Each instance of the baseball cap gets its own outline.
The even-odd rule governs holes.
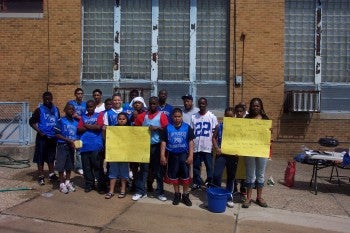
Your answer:
[[[193,100],[193,99],[192,95],[188,94],[187,94],[183,96],[182,97],[183,101],[184,99],[188,99]]]

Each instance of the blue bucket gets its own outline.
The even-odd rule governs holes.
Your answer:
[[[220,188],[208,188],[206,189],[207,193],[208,205],[208,210],[215,213],[221,213],[225,211],[226,209],[227,199],[230,197],[231,193],[224,189]]]

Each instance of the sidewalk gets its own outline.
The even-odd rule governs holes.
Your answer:
[[[125,199],[118,199],[115,195],[111,200],[106,200],[96,192],[84,193],[82,185],[82,177],[77,175],[72,179],[77,186],[77,191],[66,195],[57,191],[57,184],[52,185],[48,182],[44,187],[36,184],[36,168],[33,164],[30,168],[17,170],[0,167],[0,189],[19,187],[31,187],[35,190],[22,191],[0,192],[0,232],[143,232],[265,232],[347,232],[350,220],[350,185],[348,179],[341,180],[340,188],[336,182],[329,183],[329,179],[320,178],[318,195],[314,195],[309,186],[312,170],[311,165],[297,164],[296,180],[294,188],[288,188],[283,185],[284,170],[287,164],[286,159],[275,159],[269,162],[266,174],[267,178],[272,175],[276,183],[273,187],[267,186],[264,190],[264,196],[270,208],[262,208],[254,204],[248,209],[242,209],[240,203],[236,203],[233,209],[227,208],[224,213],[217,214],[209,212],[206,207],[206,191],[196,191],[191,193],[192,207],[188,207],[182,204],[174,207],[171,202],[172,196],[172,187],[165,184],[169,201],[161,202],[153,198],[145,198],[137,202],[133,202],[129,193]],[[320,170],[320,176],[329,177],[330,169]],[[342,175],[350,176],[349,171],[341,170]]]

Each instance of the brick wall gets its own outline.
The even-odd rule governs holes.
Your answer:
[[[0,101],[28,101],[32,111],[41,101],[41,96],[44,91],[48,90],[53,92],[55,104],[62,108],[67,99],[72,98],[73,94],[75,88],[80,85],[81,18],[81,0],[68,0],[52,1],[44,0],[44,17],[40,19],[4,18],[0,19],[1,26],[0,35],[0,61],[1,59],[0,67],[1,71],[0,80],[2,84],[2,91],[0,94]]]

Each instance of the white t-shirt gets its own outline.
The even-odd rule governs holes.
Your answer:
[[[95,113],[99,113],[105,110],[105,104],[103,103],[102,105],[98,106],[96,106],[95,111]]]
[[[191,123],[191,119],[193,114],[196,114],[199,110],[199,108],[197,107],[192,107],[192,109],[188,111],[184,108],[183,109],[183,122],[184,122],[190,125]]]
[[[218,124],[217,118],[214,114],[209,111],[207,111],[205,115],[200,115],[199,112],[198,112],[192,116],[191,122],[191,126],[194,130],[195,137],[194,142],[194,152],[204,152],[211,153],[212,149],[212,142],[213,132],[215,128]]]

